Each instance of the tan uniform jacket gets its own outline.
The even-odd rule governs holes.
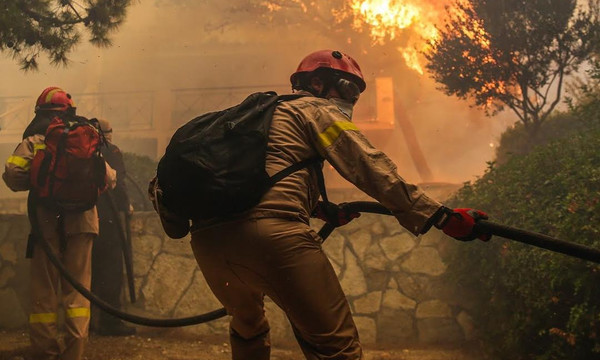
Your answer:
[[[433,214],[440,208],[441,204],[427,197],[417,186],[407,183],[397,172],[397,168],[384,153],[374,148],[351,121],[352,111],[351,105],[336,99],[329,100],[310,96],[306,96],[295,100],[284,102],[276,108],[271,126],[267,153],[266,170],[270,176],[294,163],[319,155],[325,159],[347,180],[378,201],[392,212],[403,227],[415,234],[419,234]],[[316,177],[312,169],[303,169],[285,178],[273,186],[265,195],[261,201],[250,213],[257,217],[285,217],[307,222],[311,212],[316,205],[319,195]]]
[[[17,147],[13,153],[8,159],[5,165],[5,170],[2,177],[9,188],[14,191],[26,191],[30,190],[30,185],[29,172],[32,160],[36,152],[41,149],[45,148],[44,139],[44,135],[34,135],[24,139]],[[98,234],[98,217],[96,207],[83,212],[69,212],[65,213],[65,230],[67,235],[85,233]],[[57,227],[57,212],[53,210],[38,206],[37,213],[39,224],[43,234],[51,234],[55,232]],[[116,173],[107,163],[107,178],[109,187],[114,188],[116,181]]]
[[[397,172],[397,168],[384,153],[374,148],[351,121],[352,107],[347,103],[334,99],[321,99],[304,92],[307,96],[280,104],[275,110],[269,136],[266,163],[266,170],[271,176],[294,163],[317,156],[323,157],[346,179],[394,213],[400,224],[415,235],[421,233],[430,218],[443,205],[424,194],[417,186],[407,183]],[[306,168],[292,174],[275,184],[263,197],[259,204],[251,210],[249,216],[257,218],[278,217],[296,220],[308,223],[310,214],[316,205],[319,197],[316,174],[312,169]],[[187,221],[178,218],[158,205],[156,196],[157,184],[154,180],[150,185],[150,198],[160,215],[164,226],[173,233],[187,233]],[[194,228],[201,228],[215,222],[194,223]]]

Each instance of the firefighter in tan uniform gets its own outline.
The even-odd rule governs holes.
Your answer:
[[[31,312],[29,316],[30,338],[35,360],[53,359],[70,360],[82,359],[90,318],[90,303],[66,281],[62,279],[58,271],[51,263],[39,244],[28,244],[28,257],[31,257]],[[98,215],[95,207],[83,212],[64,212],[64,244],[61,244],[58,228],[58,212],[42,206],[34,206],[29,212],[35,211],[34,217],[30,212],[30,219],[37,218],[39,233],[50,243],[69,272],[89,290],[91,278],[91,253],[93,239],[98,235]],[[37,100],[35,117],[23,134],[23,140],[6,162],[3,178],[8,187],[14,191],[30,191],[29,171],[34,154],[45,147],[44,136],[51,119],[60,112],[74,111],[75,107],[70,95],[59,88],[51,87],[44,90]],[[57,324],[59,303],[65,310],[65,329],[64,343],[59,343]],[[107,177],[110,187],[114,187],[116,176],[114,170],[107,166]]]
[[[233,360],[251,359],[267,360],[270,353],[269,325],[265,316],[263,299],[266,294],[286,313],[306,359],[362,359],[361,345],[348,303],[333,268],[321,247],[322,239],[309,226],[309,218],[318,205],[319,193],[316,174],[310,167],[290,175],[275,184],[250,212],[228,221],[209,225],[193,223],[191,245],[198,263],[211,289],[232,317],[229,327]],[[372,146],[351,121],[353,105],[366,86],[358,64],[347,55],[337,51],[324,50],[307,55],[291,78],[293,89],[302,93],[305,97],[281,103],[275,110],[269,135],[266,164],[267,174],[272,175],[293,164],[318,155],[325,159],[346,179],[391,210],[401,225],[416,235],[426,232],[434,225],[441,228],[450,225],[457,237],[472,239],[472,224],[467,216],[461,218],[438,202],[429,198],[414,185],[407,183],[397,174],[396,167],[386,155]],[[175,236],[187,233],[186,222],[165,211],[157,201],[160,190],[154,181],[150,187],[151,198],[160,214],[165,232]],[[351,218],[350,214],[338,214],[339,218]]]

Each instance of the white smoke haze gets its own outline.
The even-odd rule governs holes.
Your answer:
[[[132,6],[122,27],[114,34],[112,47],[99,49],[82,42],[70,56],[71,62],[67,68],[57,68],[42,61],[38,72],[23,73],[14,61],[6,56],[0,57],[0,98],[21,96],[23,105],[33,110],[35,99],[46,86],[60,86],[73,95],[82,115],[104,117],[110,114],[99,110],[103,105],[85,106],[93,94],[102,94],[102,99],[119,98],[127,99],[132,94],[149,93],[147,105],[131,105],[140,107],[138,114],[147,114],[148,123],[120,124],[112,119],[115,130],[115,142],[127,151],[135,151],[159,157],[163,149],[153,152],[131,140],[140,137],[128,127],[148,130],[149,126],[169,132],[173,131],[172,122],[179,124],[198,114],[187,114],[181,119],[170,119],[165,114],[173,112],[165,108],[173,105],[173,90],[203,88],[211,96],[220,92],[220,97],[211,97],[202,111],[214,110],[238,102],[251,91],[268,90],[289,91],[289,77],[303,57],[313,51],[323,49],[339,49],[354,57],[362,68],[369,85],[356,110],[356,123],[373,113],[375,97],[375,78],[392,77],[397,116],[411,123],[432,177],[424,180],[412,160],[397,117],[394,128],[364,131],[372,143],[390,155],[398,166],[399,173],[408,180],[414,182],[430,181],[459,183],[470,180],[483,173],[487,161],[493,160],[495,147],[502,131],[514,121],[509,114],[487,119],[480,110],[469,107],[468,103],[444,95],[427,75],[422,75],[407,66],[395,45],[378,45],[368,41],[361,41],[348,22],[348,31],[324,32],[312,23],[301,24],[283,21],[281,13],[271,13],[272,23],[257,13],[256,6],[242,1],[225,2],[207,0],[202,1],[142,1]],[[442,2],[430,0],[421,4],[430,6],[429,13],[442,9]],[[253,88],[232,90],[214,88],[249,87]],[[415,37],[406,32],[398,36]],[[4,147],[1,156],[8,156]]]

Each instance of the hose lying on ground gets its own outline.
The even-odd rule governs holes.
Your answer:
[[[80,293],[93,304],[102,310],[112,315],[121,319],[135,324],[156,327],[180,327],[194,325],[211,321],[225,316],[226,312],[224,308],[219,309],[199,315],[184,318],[170,319],[156,319],[139,316],[123,312],[113,307],[87,289],[75,279],[67,270],[56,256],[49,243],[45,239],[41,238],[39,242],[45,252],[52,263],[59,271],[64,278]]]

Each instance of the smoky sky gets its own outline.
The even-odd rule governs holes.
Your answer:
[[[22,72],[16,63],[5,54],[0,57],[0,97],[23,96],[30,98],[31,106],[42,89],[48,86],[60,86],[74,94],[134,91],[167,92],[173,89],[249,86],[287,88],[291,74],[304,56],[313,51],[323,49],[337,49],[350,53],[360,64],[368,83],[381,76],[394,78],[395,101],[400,103],[416,134],[435,181],[462,182],[482,174],[488,161],[493,159],[495,146],[502,131],[513,122],[509,114],[487,119],[479,109],[470,108],[468,103],[444,95],[428,76],[419,75],[405,65],[395,46],[373,45],[349,26],[329,32],[311,22],[304,24],[291,21],[295,17],[274,15],[274,21],[259,15],[255,8],[242,2],[205,1],[165,1],[140,1],[131,6],[125,24],[113,35],[113,46],[106,48],[96,48],[83,41],[70,56],[68,68],[55,67],[42,60],[38,72]],[[397,164],[401,175],[411,182],[422,181],[409,155],[402,132],[396,127],[393,131],[381,132],[365,132],[373,144],[388,153]],[[422,2],[432,11],[439,10],[441,2]],[[367,92],[373,92],[375,88],[369,87]],[[358,106],[370,106],[367,102]],[[364,100],[370,98],[365,92]]]

